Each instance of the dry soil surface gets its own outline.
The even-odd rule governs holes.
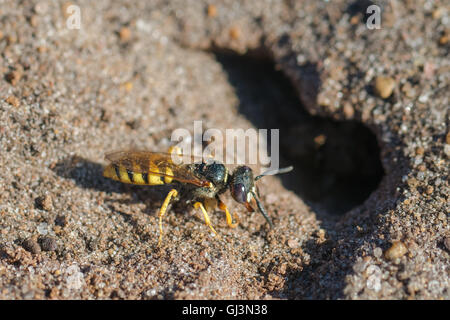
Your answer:
[[[22,1],[0,0],[0,255],[0,299],[318,299],[449,299],[449,159],[450,153],[449,112],[449,8],[447,0],[376,1],[381,10],[381,29],[368,29],[366,9],[372,1],[215,1],[211,0],[145,1]],[[276,226],[271,230],[258,212],[248,213],[227,194],[224,200],[240,216],[240,226],[229,229],[221,211],[211,213],[212,223],[222,238],[212,236],[198,211],[182,206],[172,208],[164,219],[164,244],[158,249],[158,212],[168,188],[128,186],[101,177],[105,151],[134,148],[162,151],[168,149],[174,128],[192,129],[194,120],[202,120],[203,128],[280,128],[280,148],[283,164],[295,164],[294,172],[283,176],[263,178],[259,183],[261,197]],[[80,29],[67,26],[76,13],[71,4],[80,8]]]

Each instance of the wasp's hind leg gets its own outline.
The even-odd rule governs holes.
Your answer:
[[[208,227],[209,225],[209,227],[216,236],[220,237],[212,226],[210,220],[210,219],[206,210],[204,206],[201,202],[196,202],[195,201],[194,206],[196,209],[200,208],[204,216],[205,222]]]
[[[168,194],[165,199],[160,209],[159,214],[159,227],[160,233],[159,237],[158,246],[162,245],[161,244],[163,234],[162,225],[162,219],[166,212],[169,204],[172,198],[178,196],[178,192],[176,189],[172,189]]]
[[[233,216],[236,222],[234,223],[231,215],[227,207],[219,198],[220,197],[216,197],[218,203],[218,207],[223,211],[224,211],[226,215],[226,219],[227,223],[230,228],[234,228],[238,226],[239,222],[239,220],[237,215],[234,211]]]

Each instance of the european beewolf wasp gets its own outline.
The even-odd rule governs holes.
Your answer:
[[[177,201],[183,198],[188,203],[192,203],[196,209],[200,208],[204,216],[206,225],[217,235],[210,221],[206,208],[213,210],[218,206],[226,215],[226,220],[229,227],[234,228],[238,225],[237,213],[233,213],[234,221],[226,205],[218,197],[229,189],[234,200],[244,205],[250,213],[255,210],[250,203],[254,203],[272,228],[273,224],[259,199],[255,182],[264,176],[277,174],[291,171],[293,167],[284,168],[264,173],[254,178],[252,169],[247,166],[237,166],[232,173],[221,163],[216,161],[205,162],[202,158],[200,161],[191,156],[187,157],[180,154],[176,148],[171,148],[168,153],[132,150],[111,152],[104,156],[111,163],[106,166],[103,173],[105,177],[125,183],[139,185],[158,185],[169,184],[173,186],[167,195],[159,211],[159,228],[160,232],[158,245],[161,244],[163,234],[162,225],[162,220],[171,201]]]

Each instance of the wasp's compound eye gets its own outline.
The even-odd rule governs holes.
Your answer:
[[[245,188],[243,184],[239,183],[237,184],[232,185],[231,190],[232,197],[238,202],[241,203],[245,203],[247,200],[247,193]]]

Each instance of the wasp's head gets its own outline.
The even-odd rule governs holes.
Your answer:
[[[233,174],[232,178],[230,182],[230,188],[231,194],[235,201],[244,204],[249,212],[253,212],[254,210],[250,203],[252,201],[256,203],[260,211],[271,227],[274,226],[261,203],[257,197],[256,192],[256,188],[254,182],[255,180],[253,175],[253,171],[247,166],[241,166],[236,168]]]
[[[241,166],[236,168],[231,179],[230,184],[230,188],[232,197],[238,202],[244,204],[249,212],[253,212],[254,210],[250,203],[252,200],[256,204],[259,210],[271,227],[273,227],[271,220],[268,215],[263,206],[257,195],[255,184],[255,180],[256,181],[263,177],[267,175],[273,175],[281,173],[285,173],[291,171],[294,167],[289,167],[281,169],[272,170],[254,178],[251,168],[245,166]]]
[[[231,195],[237,202],[242,203],[247,203],[251,201],[252,197],[252,191],[254,191],[254,182],[253,173],[250,167],[245,166],[241,166],[236,168],[233,174],[230,184]]]

